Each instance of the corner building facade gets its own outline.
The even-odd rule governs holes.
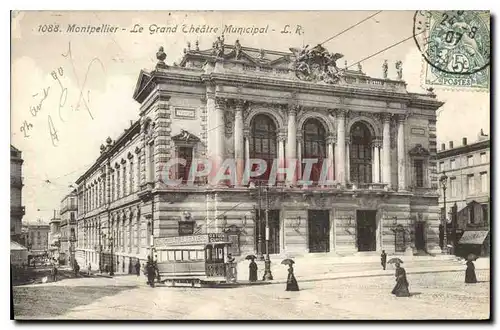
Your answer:
[[[383,249],[390,253],[439,252],[439,216],[436,163],[436,111],[443,103],[436,100],[434,94],[409,94],[404,81],[369,77],[359,70],[345,70],[341,79],[334,83],[301,75],[297,73],[298,62],[291,53],[242,47],[239,43],[228,45],[221,42],[209,50],[187,49],[179,65],[165,65],[163,48],[157,53],[158,63],[152,72],[141,71],[133,97],[140,105],[140,118],[115,141],[109,138],[101,148],[101,157],[78,181],[79,210],[77,258],[90,258],[95,263],[111,263],[107,255],[113,249],[115,270],[127,272],[136,259],[145,259],[162,237],[182,235],[225,232],[233,242],[232,255],[265,252],[264,210],[268,204],[269,230],[269,250],[270,254],[293,255],[320,253],[347,255],[359,253],[379,253]],[[212,186],[202,179],[196,180],[194,186],[186,184],[193,159],[209,159],[216,166],[226,159],[236,159],[238,177],[251,158],[263,159],[271,167],[274,159],[283,166],[293,159],[317,158],[320,162],[312,166],[310,186],[300,185],[295,177],[278,174],[278,183],[265,189],[270,169],[248,185]],[[321,166],[327,162],[327,178],[335,183],[327,186],[318,186]],[[186,165],[178,164],[166,170],[167,162],[175,158],[186,159]],[[164,183],[166,176],[182,181],[173,187]],[[302,163],[297,171],[305,171]]]

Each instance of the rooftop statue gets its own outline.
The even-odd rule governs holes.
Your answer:
[[[343,57],[343,55],[338,53],[330,53],[324,48],[320,44],[310,49],[308,45],[303,48],[290,48],[295,57],[294,66],[297,78],[307,81],[323,82],[333,84],[338,83],[342,78],[344,71],[338,68],[336,62],[339,59]]]

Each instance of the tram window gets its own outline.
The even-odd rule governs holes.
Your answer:
[[[212,249],[213,248],[209,247],[205,250],[206,252],[206,258],[204,258],[208,261],[211,261],[213,259],[212,256]]]
[[[175,259],[175,254],[174,252],[176,251],[167,251],[167,259],[170,261],[174,261]]]
[[[176,252],[175,250],[175,260],[178,261],[182,260],[182,251],[177,250]]]
[[[182,260],[185,260],[186,261],[190,259],[189,256],[189,251],[182,251]]]
[[[205,251],[196,251],[196,259],[199,260],[204,260],[205,258]]]

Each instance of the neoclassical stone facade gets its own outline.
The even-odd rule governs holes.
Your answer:
[[[405,81],[369,77],[359,70],[345,70],[340,80],[319,81],[303,79],[296,71],[297,63],[291,53],[242,47],[238,42],[234,46],[215,43],[211,50],[187,49],[181,62],[172,66],[166,64],[163,48],[157,53],[158,65],[150,72],[141,71],[133,97],[140,105],[140,118],[115,141],[109,138],[96,163],[77,181],[79,194],[78,259],[98,265],[111,262],[108,256],[113,241],[114,263],[118,270],[127,272],[129,265],[153,252],[156,238],[193,233],[227,232],[234,243],[233,254],[263,252],[266,231],[258,217],[268,204],[270,253],[287,255],[323,252],[341,255],[360,253],[378,253],[383,249],[392,253],[439,252],[438,239],[439,215],[436,166],[436,110],[442,105],[433,94],[419,94],[407,92]],[[248,184],[237,183],[230,186],[212,185],[203,178],[196,178],[194,187],[187,184],[190,166],[197,159],[209,159],[216,169],[227,158],[236,160],[236,176],[240,180],[250,159],[263,159],[269,166],[263,174]],[[277,172],[278,184],[266,187],[274,159],[282,166],[298,162],[297,176]],[[326,164],[328,185],[319,186],[322,164]],[[175,158],[185,159],[187,164],[170,167],[165,164]],[[311,184],[300,183],[302,172],[311,171]],[[179,186],[165,185],[166,177],[181,179]],[[316,164],[308,164],[305,159],[319,159]]]

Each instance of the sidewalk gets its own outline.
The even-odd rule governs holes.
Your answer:
[[[316,264],[317,268],[306,268],[312,264],[304,265],[306,263],[301,260],[294,267],[295,271],[294,274],[299,282],[309,282],[338,279],[383,276],[394,276],[395,270],[394,265],[387,265],[386,270],[382,270],[379,263],[350,263],[347,265],[323,263]],[[441,259],[437,260],[417,260],[409,261],[403,265],[408,275],[415,274],[449,272],[465,272],[466,267],[464,263],[457,260],[449,258],[445,260]],[[273,277],[272,281],[262,281],[264,270],[264,262],[256,262],[259,264],[258,275],[258,282],[252,283],[248,282],[248,263],[240,262],[238,265],[237,284],[228,283],[223,285],[236,286],[275,284],[286,283],[288,273],[287,266],[276,263],[271,263],[271,270]],[[143,276],[138,277],[135,275],[123,275],[112,278],[117,282],[137,285],[138,286],[146,286],[146,278]],[[480,258],[475,263],[476,270],[490,270],[490,258]]]

